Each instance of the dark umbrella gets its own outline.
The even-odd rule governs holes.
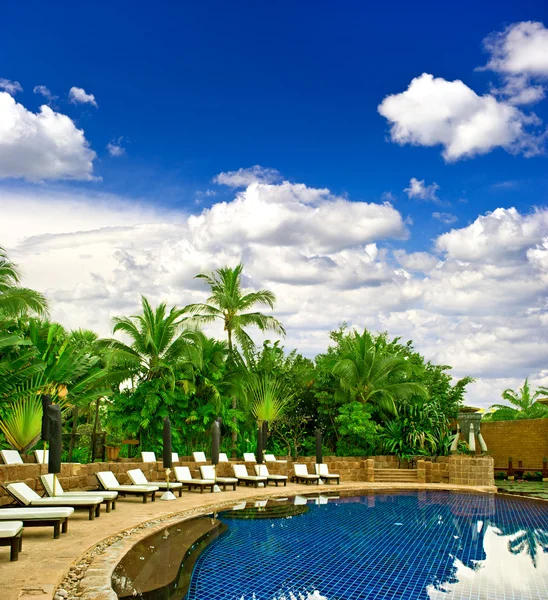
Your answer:
[[[165,417],[163,423],[163,465],[164,469],[172,469],[172,443],[171,426],[169,417]]]
[[[212,441],[211,460],[213,465],[218,465],[219,461],[220,441],[220,424],[217,419],[213,424],[211,429]]]
[[[322,437],[321,430],[316,428],[315,433],[315,437],[316,459],[316,464],[320,464],[323,462],[322,453]]]
[[[267,421],[263,421],[262,426],[262,441],[263,459],[264,457],[264,453],[267,449],[268,431],[268,423]]]
[[[41,429],[41,440],[45,442],[49,441],[49,431],[47,415],[47,407],[52,405],[52,400],[50,394],[45,394],[41,396],[42,408],[43,411]]]
[[[56,479],[55,475],[61,472],[62,435],[62,430],[61,411],[59,405],[48,405],[46,411],[46,415],[49,440],[49,444],[48,473],[54,474],[53,483],[53,494],[55,497],[55,487]]]
[[[257,464],[262,464],[263,462],[263,437],[262,432],[263,434],[262,426],[258,426],[257,437],[257,444],[256,455]]]

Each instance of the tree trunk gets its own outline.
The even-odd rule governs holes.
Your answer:
[[[232,458],[236,458],[236,451],[237,447],[238,433],[236,429],[233,429],[231,435],[232,444],[231,445],[231,454]],[[233,350],[232,336],[232,332],[230,328],[228,328],[228,346],[230,355],[232,356]],[[237,409],[237,398],[232,396],[232,401],[231,406],[233,410]],[[234,425],[236,426],[237,420],[235,416],[232,419]]]
[[[77,406],[73,406],[73,416],[71,436],[68,451],[67,462],[72,462],[72,457],[75,444],[76,440],[76,436],[78,423],[78,416],[79,410]]]
[[[95,414],[95,416],[93,428],[91,439],[91,445],[93,446],[94,443],[98,425],[99,418],[99,414],[100,402],[101,398],[98,397],[96,401]],[[94,455],[94,451],[92,447],[90,447],[90,453],[88,457],[89,460]]]

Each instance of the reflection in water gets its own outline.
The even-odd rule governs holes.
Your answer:
[[[528,502],[520,499],[444,492],[409,492],[398,494],[383,494],[333,499],[328,504],[309,502],[307,514],[284,519],[228,520],[229,533],[212,544],[197,561],[187,600],[364,600],[368,599],[427,600],[544,600],[548,599],[548,503]]]

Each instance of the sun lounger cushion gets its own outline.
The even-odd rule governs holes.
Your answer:
[[[315,465],[315,470],[318,475],[330,478],[338,479],[341,476],[337,475],[339,474],[329,473],[328,469],[328,465],[324,463],[320,463]]]
[[[71,497],[70,499],[59,497],[53,497],[41,498],[37,493],[24,483],[20,482],[8,484],[6,487],[24,506],[67,506],[68,503],[71,506],[87,506],[95,504],[101,504],[103,501],[103,497],[99,495],[89,495],[85,497]]]
[[[172,462],[179,462],[179,457],[177,453],[173,452],[172,453]]]
[[[113,500],[117,498],[118,493],[114,491],[86,491],[88,490],[81,491],[65,492],[56,475],[52,474],[45,474],[40,477],[43,486],[48,496],[53,497],[53,481],[55,477],[55,497],[63,496],[64,497],[72,497],[81,496],[85,497],[89,494],[93,495],[93,494],[102,496],[106,500]]]
[[[11,538],[16,536],[23,528],[23,522],[19,521],[7,521],[0,523],[0,538]]]
[[[141,486],[150,487],[154,487],[162,489],[167,489],[168,485],[166,481],[161,482],[159,481],[150,482],[141,470],[142,469],[134,469],[127,472],[128,476],[134,485]],[[170,480],[169,488],[175,489],[183,487],[181,483],[171,482]]]
[[[266,482],[267,478],[263,476],[249,475],[247,469],[245,465],[234,464],[233,469],[235,477],[240,480],[258,482]]]
[[[49,507],[34,508],[27,507],[23,508],[14,508],[0,509],[0,521],[9,520],[20,520],[25,521],[54,519],[58,518],[60,519],[70,517],[74,512],[74,508],[70,507]]]
[[[49,450],[35,450],[34,452],[36,460],[37,463],[42,464],[47,464],[49,460]]]
[[[157,462],[156,461],[156,457],[154,452],[141,452],[142,462],[149,463]]]
[[[210,465],[200,466],[200,473],[202,478],[211,480],[216,479],[216,481],[222,484],[230,484],[237,483],[237,478],[231,477],[216,477],[215,470],[214,466]]]
[[[229,460],[226,453],[219,453],[219,462],[229,462]]]
[[[128,485],[120,485],[114,474],[108,470],[104,472],[98,472],[96,475],[102,486],[109,490],[120,492],[140,492],[155,491],[159,490],[158,486],[151,484],[146,486]]]
[[[307,468],[305,464],[294,464],[294,472],[297,477],[305,479],[313,479],[315,480],[319,478],[319,476],[315,474],[309,474],[307,470]]]
[[[174,467],[174,470],[177,481],[185,484],[190,483],[200,485],[210,485],[216,482],[212,479],[197,479],[193,478],[189,468],[187,467]]]
[[[207,462],[207,458],[206,457],[205,452],[193,452],[193,457],[195,462]]]
[[[14,450],[0,450],[0,454],[2,457],[4,463],[8,465],[24,464],[22,459],[18,451]]]
[[[254,465],[255,472],[257,476],[266,477],[270,479],[275,480],[284,481],[288,479],[287,476],[283,475],[270,474],[266,465],[261,464],[261,465]]]
[[[245,462],[251,462],[255,463],[257,462],[254,453],[244,453],[243,456]]]

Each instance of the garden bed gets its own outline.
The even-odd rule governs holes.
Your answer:
[[[519,481],[496,481],[497,488],[500,493],[505,493],[529,497],[548,500],[548,482],[534,482],[517,480]]]

